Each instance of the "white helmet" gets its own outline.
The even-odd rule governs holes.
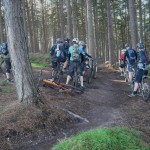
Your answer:
[[[79,39],[77,38],[75,38],[71,41],[74,42],[79,43]]]
[[[85,44],[85,42],[83,41],[79,41],[79,45],[82,46],[86,45]]]

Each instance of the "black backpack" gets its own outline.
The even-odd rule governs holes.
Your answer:
[[[146,51],[144,50],[139,50],[138,53],[138,61],[142,63],[146,63],[147,61],[146,55]]]
[[[128,51],[129,57],[129,62],[130,64],[134,64],[136,60],[136,56],[134,50],[133,49],[129,49]]]

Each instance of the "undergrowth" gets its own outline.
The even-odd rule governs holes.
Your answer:
[[[62,141],[58,144],[51,149],[53,150],[150,150],[150,147],[143,142],[140,138],[140,134],[136,131],[132,129],[128,129],[120,127],[116,127],[114,128],[109,128],[101,129],[97,129],[86,132],[80,133],[80,134],[67,139]]]

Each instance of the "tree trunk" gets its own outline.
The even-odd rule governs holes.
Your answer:
[[[87,18],[88,32],[88,41],[87,45],[88,43],[89,52],[94,58],[95,56],[95,43],[94,34],[93,19],[93,13],[92,4],[92,0],[86,0],[87,6]]]
[[[68,35],[67,36],[72,40],[73,39],[72,26],[71,13],[71,9],[70,0],[67,0],[67,19],[68,29],[67,27],[68,31]]]
[[[1,3],[2,3],[1,0],[0,1],[0,43],[4,42],[3,41],[3,27],[2,20],[2,16]]]
[[[27,104],[37,104],[42,101],[42,97],[38,91],[37,87],[35,85],[31,65],[29,60],[28,51],[27,41],[25,35],[23,20],[22,0],[4,0],[5,14],[6,29],[7,31],[8,45],[12,61],[12,63],[14,74],[15,79],[16,87],[17,92],[19,101],[24,103]]]
[[[77,8],[76,10],[77,6],[76,7],[77,3],[77,0],[72,0],[72,16],[73,30],[73,38],[77,38]]]
[[[60,21],[60,23],[61,35],[62,40],[64,37],[64,18],[63,5],[63,0],[59,0],[59,15],[60,19],[59,17]]]
[[[137,31],[137,27],[136,16],[135,1],[136,0],[131,0],[127,1],[129,2],[129,8],[130,22],[130,30],[131,34],[132,48],[135,49],[136,49],[137,41],[138,41],[137,38],[138,40]]]
[[[106,0],[106,6],[107,16],[108,30],[108,38],[109,52],[109,57],[110,65],[113,65],[116,61],[115,51],[114,38],[113,32],[112,19],[111,13],[110,0]]]
[[[143,23],[142,16],[142,4],[141,0],[139,0],[139,16],[140,30],[140,36],[139,34],[140,38],[139,36],[141,42],[143,42],[143,28],[142,21]]]

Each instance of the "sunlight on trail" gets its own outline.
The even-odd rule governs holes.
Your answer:
[[[125,81],[123,80],[110,80],[112,81],[120,83],[125,83]]]

